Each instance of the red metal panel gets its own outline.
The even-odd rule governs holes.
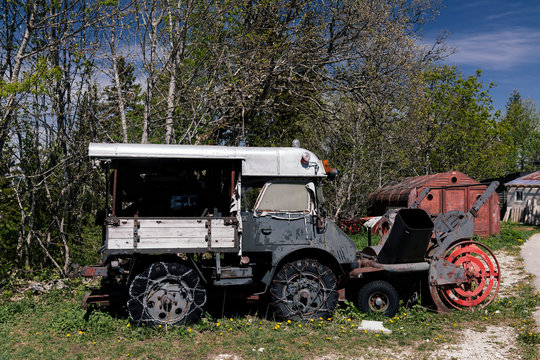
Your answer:
[[[442,212],[448,212],[454,210],[464,211],[468,211],[467,200],[467,188],[448,188],[442,190],[443,192]]]
[[[490,215],[491,209],[490,202],[491,204],[491,199],[484,204],[484,206],[480,210],[475,220],[475,224],[474,229],[475,233],[480,236],[489,236],[490,232]],[[470,189],[468,199],[470,206],[480,197],[485,190],[485,187],[476,187]]]
[[[421,202],[419,208],[426,210],[430,214],[439,214],[441,211],[441,189],[433,189]],[[417,192],[420,192],[424,189],[422,188]]]
[[[500,233],[500,206],[499,199],[500,201],[498,194],[494,193],[491,197],[489,202],[488,203],[490,207],[490,225],[489,234],[496,234]]]

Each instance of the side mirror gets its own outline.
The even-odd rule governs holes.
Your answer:
[[[335,179],[336,178],[338,174],[338,170],[335,168],[331,168],[327,175],[329,180],[331,180],[331,181]]]

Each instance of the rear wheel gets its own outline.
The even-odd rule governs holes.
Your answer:
[[[365,312],[372,312],[381,313],[387,316],[391,317],[395,315],[399,306],[399,295],[396,289],[388,282],[381,280],[370,282],[363,286],[358,292],[357,305],[359,309]]]
[[[144,271],[136,276],[129,289],[130,298],[127,305],[130,317],[134,322],[152,326],[185,324],[197,322],[201,318],[206,300],[206,291],[198,274],[191,268],[182,264],[158,262],[152,264]]]
[[[330,316],[333,312],[337,304],[338,298],[336,277],[329,267],[312,259],[299,259],[285,264],[277,274],[271,284],[270,293],[272,301],[272,305],[275,313],[279,318],[295,320],[306,320]]]

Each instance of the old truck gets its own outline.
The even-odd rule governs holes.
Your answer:
[[[397,211],[387,216],[393,227],[380,244],[358,251],[354,243],[326,214],[322,187],[324,182],[335,177],[337,173],[326,160],[321,160],[313,153],[298,146],[269,148],[212,146],[93,143],[89,145],[89,158],[105,171],[105,209],[98,216],[103,227],[102,264],[82,268],[82,276],[101,278],[101,286],[84,296],[83,305],[120,303],[126,305],[132,322],[154,326],[183,324],[197,322],[203,314],[211,289],[227,288],[267,297],[275,316],[282,319],[304,320],[330,316],[336,307],[341,290],[363,310],[394,315],[401,301],[415,300],[423,291],[440,312],[453,308],[470,308],[484,305],[494,298],[500,278],[500,271],[494,255],[482,245],[471,241],[474,212],[454,214],[433,221],[425,211],[412,208]]]

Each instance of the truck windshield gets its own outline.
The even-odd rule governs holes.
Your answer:
[[[255,210],[257,212],[310,212],[312,209],[311,199],[305,183],[268,183],[265,187],[256,205]]]

